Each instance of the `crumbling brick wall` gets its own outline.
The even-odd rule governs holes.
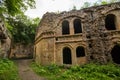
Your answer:
[[[46,13],[43,17],[38,28],[35,41],[35,58],[36,62],[41,63],[39,64],[47,65],[51,63],[52,62],[57,64],[60,65],[64,64],[63,54],[63,50],[66,46],[67,47],[71,50],[71,64],[74,65],[79,64],[83,64],[92,61],[96,61],[102,63],[106,63],[113,60],[112,59],[111,52],[115,45],[119,44],[120,42],[120,2],[117,3],[116,3],[105,5],[92,7],[80,10],[75,10],[66,12],[58,13],[60,14],[52,13]],[[115,20],[113,20],[115,25],[115,29],[108,30],[106,26],[107,24],[106,19],[108,15],[112,15],[111,14],[115,16]],[[75,33],[74,21],[77,19],[80,20],[81,23],[82,33]],[[85,51],[85,56],[83,57],[76,57],[76,48],[80,46],[84,47]],[[62,28],[63,30],[63,26],[62,25],[64,21],[67,21],[69,26],[69,34],[63,35]],[[109,18],[108,22],[110,20]]]
[[[24,44],[18,43],[14,43],[12,46],[10,56],[9,57],[13,59],[25,59],[23,58],[29,59],[33,58],[33,51],[34,47],[33,49],[33,44]]]
[[[0,17],[0,57],[8,57],[10,53],[11,41],[11,37],[8,31],[7,30],[7,29],[2,19]]]

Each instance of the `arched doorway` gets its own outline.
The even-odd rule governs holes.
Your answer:
[[[84,47],[80,46],[76,48],[76,57],[84,57],[85,56],[85,52]]]
[[[62,35],[70,34],[69,26],[69,22],[66,20],[62,22]]]
[[[105,19],[105,26],[107,30],[116,30],[115,22],[116,16],[113,14],[108,14]]]
[[[81,20],[79,19],[75,19],[74,22],[74,32],[75,34],[79,33],[83,33],[82,32]]]
[[[70,48],[66,47],[64,48],[63,49],[63,64],[72,64],[71,56],[71,52]]]
[[[112,58],[113,62],[118,63],[116,64],[120,64],[120,45],[115,45],[112,50],[111,53]]]

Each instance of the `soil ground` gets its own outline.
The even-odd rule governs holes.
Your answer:
[[[47,80],[44,78],[39,76],[35,73],[34,73],[30,67],[29,67],[31,62],[33,61],[30,59],[25,59],[27,60],[23,59],[25,60],[16,60],[15,63],[17,64],[19,72],[19,77],[20,75],[21,80]]]

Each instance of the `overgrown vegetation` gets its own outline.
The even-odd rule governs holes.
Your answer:
[[[7,29],[8,27],[9,32],[11,32],[12,36],[12,38],[13,42],[27,44],[32,43],[34,42],[35,34],[35,30],[39,22],[39,18],[32,19],[25,15],[25,11],[29,8],[35,8],[35,0],[0,0],[0,19],[1,17],[4,22],[5,22]]]
[[[14,18],[10,17],[6,19],[8,19],[6,25],[7,23],[7,27],[11,33],[14,41],[16,43],[21,43],[25,44],[34,43],[35,35],[36,27],[37,27],[40,20],[39,18],[32,19],[28,17],[23,14],[19,14],[21,15],[18,15]]]
[[[30,7],[31,8],[35,8],[35,0],[0,0],[0,17],[6,18],[10,16],[14,17],[19,14],[23,13]]]
[[[67,68],[64,66],[58,66],[54,64],[47,66],[43,66],[35,64],[37,63],[32,63],[32,65],[31,66],[34,71],[41,76],[43,76],[47,78],[49,80],[120,80],[120,67],[117,65],[110,63],[106,65],[94,64],[92,63],[80,66],[73,66],[68,68],[67,66]]]
[[[83,3],[85,4],[81,7],[81,9],[86,8],[93,6],[103,5],[112,3],[119,2],[120,2],[120,0],[99,0],[93,3],[87,2]]]
[[[18,72],[16,67],[14,63],[11,61],[7,59],[0,59],[0,80],[20,80],[18,76]]]

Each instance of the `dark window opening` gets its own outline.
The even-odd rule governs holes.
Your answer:
[[[115,23],[115,15],[111,14],[110,14],[106,16],[105,22],[105,26],[107,30],[116,30]]]
[[[63,64],[72,64],[71,56],[71,52],[70,48],[66,47],[63,49]]]
[[[74,31],[75,35],[77,33],[82,33],[82,31],[81,20],[79,19],[75,19],[74,22]]]
[[[58,38],[56,38],[56,41],[58,41]]]
[[[85,36],[89,39],[92,37],[89,35]]]
[[[69,22],[67,21],[63,21],[62,24],[62,33],[63,35],[68,34],[70,34],[69,27]]]
[[[89,47],[92,48],[92,44],[89,44]]]
[[[92,60],[95,58],[91,55],[90,58]]]
[[[109,35],[105,34],[104,33],[104,37],[107,37]]]
[[[76,48],[76,56],[79,57],[84,57],[85,56],[85,52],[84,47],[80,46]]]
[[[120,45],[116,45],[116,47],[115,45],[111,52],[112,59],[115,63],[120,64]]]

